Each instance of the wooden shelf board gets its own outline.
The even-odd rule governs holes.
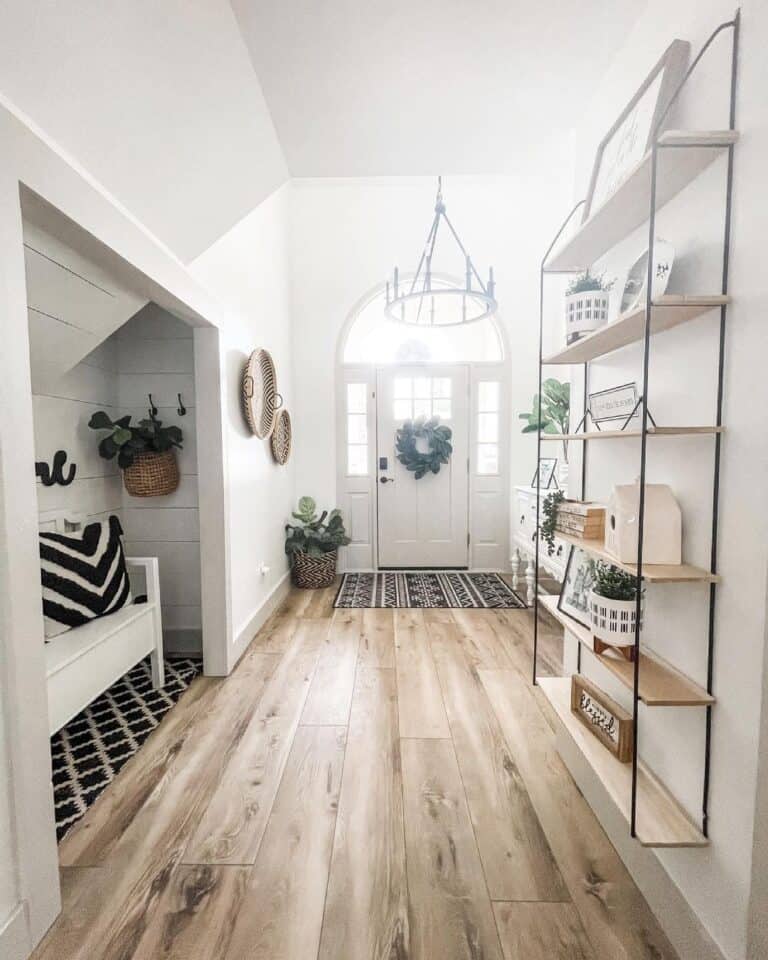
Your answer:
[[[644,335],[645,304],[637,309],[622,315],[609,325],[600,328],[588,336],[568,346],[562,350],[544,359],[543,363],[552,365],[586,363],[623,347],[642,340]],[[718,308],[731,301],[727,295],[692,296],[676,295],[665,295],[654,303],[651,313],[651,333],[656,334],[690,321],[713,309]]]
[[[567,239],[551,255],[545,266],[547,272],[578,272],[590,267],[598,258],[648,219],[651,181],[651,152],[649,151],[613,194]],[[677,149],[661,149],[659,157],[659,174],[657,180],[657,209],[662,207],[697,177],[730,146],[738,140],[737,131],[666,131],[659,140],[661,147],[677,147]]]
[[[571,678],[539,678],[538,682],[543,694],[552,706],[564,731],[572,740],[624,818],[630,823],[632,765],[622,763],[595,738],[574,715],[570,708]],[[674,798],[646,766],[639,761],[638,769],[636,834],[641,845],[651,847],[699,847],[708,845],[707,840]]]
[[[715,575],[704,569],[687,564],[643,564],[643,577],[646,581],[654,583],[720,582],[719,576]],[[603,541],[583,539],[557,531],[557,538],[566,542],[582,548],[597,557],[636,576],[637,568],[635,564],[623,563],[617,560],[605,550]]]
[[[566,440],[581,441],[638,438],[642,435],[641,429],[626,429],[624,430],[595,430],[578,433],[564,434],[542,434],[541,441],[554,442]],[[648,427],[648,437],[711,435],[725,432],[725,428],[721,426],[709,425],[699,426],[674,426]]]
[[[639,697],[647,706],[704,706],[715,702],[715,698],[704,689],[671,666],[648,652],[640,654]],[[614,654],[599,654],[594,651],[592,632],[557,609],[557,597],[540,595],[539,601],[555,619],[571,632],[586,649],[630,691],[634,686],[634,664]]]

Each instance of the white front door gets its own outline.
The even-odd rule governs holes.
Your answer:
[[[466,365],[419,365],[381,368],[377,371],[377,435],[376,486],[378,497],[378,566],[390,568],[463,568],[468,566],[468,478],[469,426],[469,373]],[[453,453],[448,464],[443,465],[437,474],[429,473],[417,480],[396,458],[395,442],[397,429],[407,420],[422,416],[436,416],[452,430]]]

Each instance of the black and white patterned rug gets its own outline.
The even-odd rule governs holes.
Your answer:
[[[435,573],[413,572],[387,572],[383,573],[353,573],[344,575],[333,606],[343,608],[501,608],[524,609],[526,605],[522,598],[496,573],[469,573],[451,572]]]
[[[68,830],[86,811],[143,743],[202,670],[202,659],[175,659],[165,661],[165,687],[161,690],[153,690],[148,657],[138,664],[94,701],[51,738],[52,764],[57,837],[59,842]]]

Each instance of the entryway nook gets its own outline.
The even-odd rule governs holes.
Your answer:
[[[386,3],[208,0],[179,5],[5,2],[0,21],[0,960],[763,960],[768,957],[768,545],[765,338],[766,5],[755,0],[584,0],[579,4]]]

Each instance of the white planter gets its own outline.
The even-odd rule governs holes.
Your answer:
[[[610,599],[602,596],[591,590],[589,594],[589,607],[591,624],[594,635],[609,645],[617,647],[625,647],[635,645],[637,604],[635,600],[627,601]],[[641,605],[641,618],[640,629],[642,629],[642,602]]]
[[[592,290],[565,295],[566,340],[569,345],[608,323],[610,292],[605,290]]]

